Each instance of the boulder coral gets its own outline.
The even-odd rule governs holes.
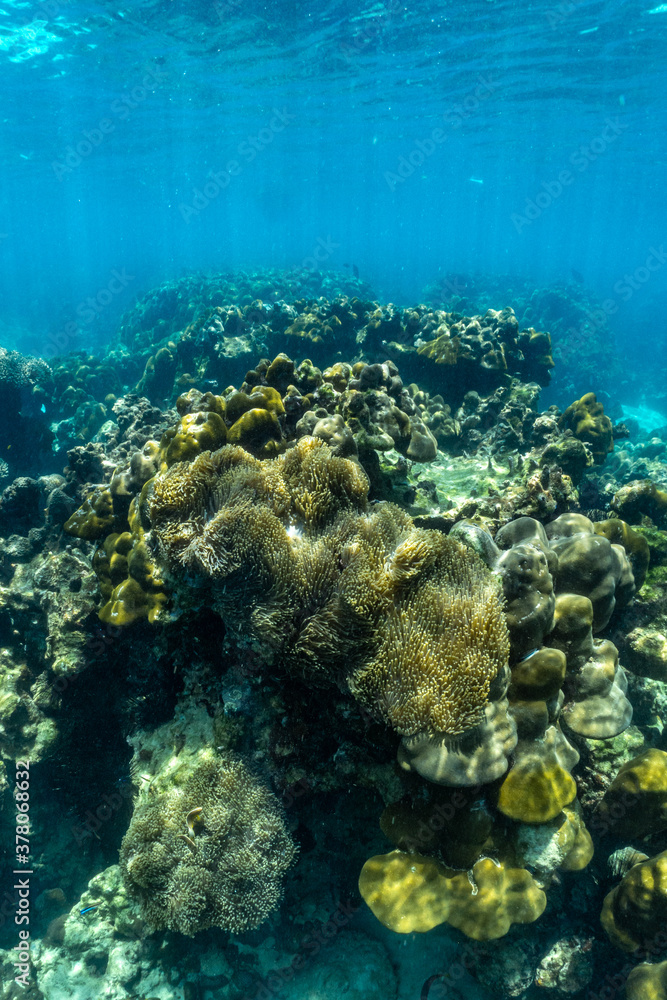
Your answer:
[[[602,464],[609,453],[613,451],[613,437],[611,420],[605,415],[603,405],[597,399],[593,392],[589,392],[573,403],[566,409],[560,418],[560,425],[571,430],[577,439],[589,445],[596,464]]]
[[[667,960],[657,964],[642,963],[631,971],[626,982],[626,1000],[665,1000],[667,996]]]
[[[596,818],[605,828],[620,838],[631,840],[660,832],[667,828],[667,752],[651,747],[623,765],[606,791],[596,810]]]
[[[632,866],[620,883],[605,897],[601,917],[602,925],[613,945],[626,952],[633,952],[640,948],[651,948],[657,935],[667,920],[667,850],[652,858]]]
[[[394,851],[389,854],[372,857],[364,865],[359,880],[360,893],[376,917],[386,926],[399,933],[424,932],[444,922],[462,931],[468,937],[482,941],[497,939],[507,934],[513,924],[535,922],[546,907],[546,896],[526,869],[510,867],[487,858],[477,861],[468,873],[448,869],[431,858]]]

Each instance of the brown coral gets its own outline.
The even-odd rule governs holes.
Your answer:
[[[266,643],[293,671],[306,677],[346,682],[359,700],[405,735],[458,735],[482,723],[492,681],[502,672],[508,657],[508,638],[497,581],[474,553],[438,532],[416,529],[408,515],[389,504],[367,511],[367,479],[357,462],[333,456],[329,447],[318,438],[303,437],[279,459],[260,462],[233,445],[172,467],[145,486],[140,507],[160,557],[175,574],[197,573],[214,586],[213,605],[236,631]]]
[[[402,735],[413,736],[421,733],[458,735],[482,722],[492,680],[502,671],[509,655],[509,643],[497,583],[478,558],[459,543],[433,532],[415,530],[392,554],[385,570],[392,589],[382,641],[373,660],[352,678],[352,690],[365,704],[380,703],[385,717]],[[410,587],[412,579],[419,579],[419,587]]]

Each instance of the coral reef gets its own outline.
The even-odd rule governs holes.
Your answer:
[[[553,377],[553,394],[565,398],[586,392],[594,383],[610,393],[623,377],[622,366],[602,303],[596,299],[580,280],[553,283],[548,287],[535,287],[534,283],[517,275],[493,275],[476,272],[465,274],[446,274],[423,290],[423,300],[431,306],[469,315],[481,313],[502,303],[513,308],[521,327],[533,327],[540,330],[549,330],[553,343],[553,355],[556,367]]]
[[[519,332],[519,325],[513,310],[508,308],[500,312],[490,309],[481,317],[464,317],[438,312],[427,315],[420,325],[420,338],[432,337],[419,346],[418,354],[456,371],[457,377],[466,384],[478,382],[473,388],[486,388],[507,374],[517,376],[523,381],[536,381],[541,384],[548,384],[550,370],[553,366],[549,333],[536,332],[533,328]],[[481,375],[487,373],[488,381]]]
[[[615,836],[628,840],[644,837],[667,828],[667,752],[651,747],[622,766],[597,807],[597,816]]]
[[[634,952],[641,948],[650,948],[657,933],[664,924],[667,908],[667,893],[665,889],[667,874],[667,851],[652,858],[633,865],[616,888],[605,897],[601,918],[604,929],[614,945],[625,952]]]
[[[665,780],[667,561],[663,506],[667,447],[658,432],[642,436],[592,380],[566,393],[569,408],[540,410],[540,390],[551,370],[549,328],[534,311],[382,305],[355,279],[287,274],[261,289],[262,275],[179,280],[138,302],[125,319],[121,345],[102,356],[67,354],[33,380],[36,421],[53,426],[56,447],[31,468],[3,467],[0,506],[0,787],[10,804],[12,761],[30,757],[34,796],[35,839],[34,990],[96,1000],[101,982],[110,1000],[145,997],[264,996],[284,989],[291,996],[386,995],[452,992],[456,954],[470,951],[459,992],[474,995],[473,978],[504,996],[530,997],[539,986],[564,996],[621,971],[628,953],[640,945],[653,962],[665,957],[650,931],[664,918]],[[661,989],[658,965],[630,974],[630,989]],[[0,995],[7,994],[8,952],[0,952]],[[590,930],[606,896],[603,933]],[[9,843],[15,810],[1,812]]]
[[[16,352],[0,347],[0,439],[2,443],[0,457],[15,474],[28,473],[38,468],[50,451],[53,436],[44,413],[53,391],[52,372],[47,363],[40,358],[26,357]]]
[[[221,328],[228,334],[238,335],[238,320],[249,311],[261,313],[263,308],[302,300],[311,301],[324,297],[331,299],[341,295],[369,298],[372,293],[369,285],[352,275],[339,272],[324,272],[302,268],[290,270],[272,269],[253,272],[228,272],[206,277],[194,275],[158,286],[143,297],[121,318],[120,341],[131,349],[155,344],[166,337],[182,330],[195,321],[207,308],[219,310],[218,315],[224,318]]]

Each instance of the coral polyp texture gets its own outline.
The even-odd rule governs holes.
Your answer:
[[[289,967],[304,935],[361,906],[355,884],[370,909],[330,954],[372,935],[371,912],[396,934],[429,933],[441,968],[441,944],[465,938],[494,944],[473,954],[471,973],[494,992],[527,997],[540,985],[571,996],[640,947],[658,963],[653,928],[665,919],[666,765],[665,628],[667,446],[657,435],[638,441],[598,381],[573,382],[559,406],[540,411],[540,387],[549,381],[552,359],[543,295],[516,315],[509,309],[380,304],[357,279],[275,272],[183,280],[157,289],[126,314],[120,346],[99,359],[80,351],[42,367],[2,354],[6,382],[21,377],[38,407],[25,410],[53,441],[54,473],[16,476],[0,462],[0,634],[0,741],[6,759],[30,757],[71,814],[77,846],[62,890],[47,888],[35,909],[35,921],[53,921],[32,954],[37,987],[48,997],[62,981],[95,998],[103,977],[110,996],[195,996],[202,992],[261,993],[268,969]],[[82,787],[67,797],[59,777],[63,754],[80,762]],[[663,988],[657,964],[631,974],[627,993]],[[44,838],[43,872],[66,851]],[[309,996],[319,965],[315,956],[302,981]],[[386,997],[398,995],[390,968]]]
[[[282,892],[282,878],[297,854],[286,828],[278,800],[241,759],[229,754],[220,756],[207,747],[194,753],[184,753],[169,760],[141,793],[120,850],[120,869],[129,894],[139,902],[142,915],[152,930],[169,929],[190,936],[213,925],[236,933],[258,927],[279,902]]]
[[[510,648],[497,581],[474,553],[441,533],[415,528],[410,518],[394,505],[367,506],[368,478],[356,462],[334,456],[329,446],[318,438],[304,437],[278,459],[260,461],[234,445],[199,455],[193,462],[174,465],[145,485],[138,507],[158,560],[171,572],[176,589],[198,577],[211,588],[209,600],[227,623],[263,643],[291,669],[310,679],[344,680],[361,704],[387,721],[402,735],[456,736],[481,724],[492,681],[504,670]]]

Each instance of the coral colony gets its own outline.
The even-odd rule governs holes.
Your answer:
[[[538,406],[551,375],[573,386],[582,292],[532,293],[530,323],[505,306],[465,312],[466,295],[484,303],[495,291],[478,277],[436,285],[411,309],[378,303],[358,276],[292,271],[182,279],[153,290],[124,317],[118,342],[102,357],[63,352],[48,363],[0,350],[2,426],[0,736],[4,760],[29,761],[33,786],[45,775],[53,801],[32,806],[33,839],[48,822],[49,808],[70,811],[72,828],[43,841],[28,875],[40,893],[36,916],[17,946],[0,954],[0,978],[25,986],[29,967],[43,995],[93,996],[101,974],[109,997],[162,996],[166,983],[193,999],[197,982],[237,997],[270,997],[295,976],[315,992],[322,954],[334,965],[331,938],[345,934],[345,961],[371,971],[378,990],[396,990],[393,969],[373,932],[377,920],[395,936],[431,932],[468,948],[465,974],[519,996],[519,983],[551,986],[562,997],[610,978],[633,1000],[666,995],[667,895],[667,753],[663,745],[667,492],[664,438],[613,418],[608,396],[581,384],[564,408]],[[58,776],[77,760],[78,802],[67,799]],[[582,923],[580,898],[602,917],[598,934]],[[71,851],[76,842],[77,873],[55,861]],[[60,885],[47,873],[64,869]]]

